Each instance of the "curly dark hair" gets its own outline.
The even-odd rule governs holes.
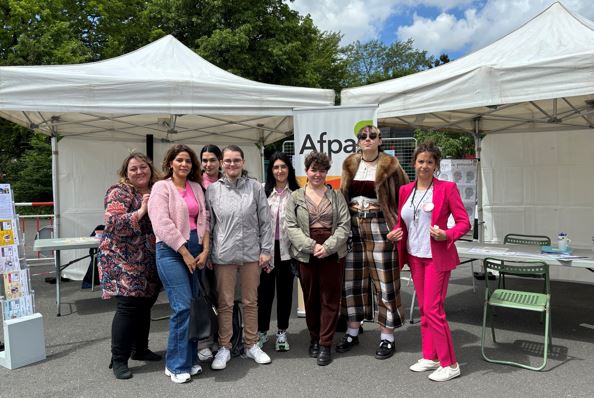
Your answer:
[[[275,152],[270,157],[266,173],[265,193],[267,197],[271,194],[276,184],[276,180],[273,173],[273,167],[275,162],[279,160],[285,163],[288,168],[288,177],[287,181],[289,189],[292,191],[299,189],[300,187],[297,181],[294,168],[292,164],[291,160],[287,154],[283,152]]]
[[[436,170],[440,170],[440,163],[442,156],[441,152],[438,146],[437,147],[433,141],[426,141],[419,144],[415,150],[413,154],[412,161],[412,165],[414,166],[419,155],[419,154],[427,152],[432,156],[436,164]]]
[[[194,150],[188,146],[184,144],[176,144],[169,149],[166,154],[163,161],[162,166],[163,173],[165,174],[164,179],[172,177],[173,171],[171,167],[171,163],[176,157],[179,153],[184,152],[188,153],[190,157],[192,163],[192,167],[190,172],[188,175],[188,180],[201,184],[202,180],[201,175],[201,164]]]
[[[311,168],[309,167],[315,166],[325,171],[329,170],[331,166],[330,158],[327,154],[322,152],[312,151],[306,157],[304,162],[306,171]]]

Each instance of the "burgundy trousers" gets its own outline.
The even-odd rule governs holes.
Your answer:
[[[344,272],[344,259],[338,259],[338,255],[334,254],[320,260],[312,255],[309,263],[300,263],[300,276],[304,296],[306,315],[306,321],[312,341],[318,341],[321,346],[331,347],[340,310]],[[322,245],[331,234],[330,229],[320,228],[310,228],[310,237]]]

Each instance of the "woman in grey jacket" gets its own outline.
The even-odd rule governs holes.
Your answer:
[[[224,177],[209,186],[206,192],[206,201],[211,213],[211,262],[215,272],[218,297],[219,349],[210,367],[215,370],[224,369],[231,356],[232,318],[237,273],[239,272],[243,308],[244,336],[247,357],[253,359],[260,364],[271,363],[270,357],[257,345],[258,317],[257,292],[262,268],[269,271],[273,240],[268,202],[263,187],[259,182],[244,175],[244,153],[238,146],[230,145],[223,149],[223,162]]]
[[[330,161],[326,153],[312,152],[304,159],[308,182],[305,187],[293,192],[287,201],[285,213],[285,221],[290,242],[290,255],[299,262],[301,282],[304,294],[307,324],[311,339],[309,353],[311,357],[317,358],[317,364],[321,366],[328,365],[331,361],[331,347],[339,314],[342,291],[345,258],[347,251],[346,243],[350,232],[350,217],[348,207],[343,195],[325,184],[326,175],[330,167]]]

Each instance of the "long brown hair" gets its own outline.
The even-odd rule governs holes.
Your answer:
[[[163,173],[165,174],[164,178],[171,178],[173,174],[173,170],[170,165],[177,155],[182,152],[186,152],[190,157],[192,163],[192,167],[190,172],[188,175],[188,180],[201,184],[202,180],[201,175],[201,164],[195,152],[188,146],[184,144],[176,144],[169,149],[166,154],[163,161],[162,166]]]

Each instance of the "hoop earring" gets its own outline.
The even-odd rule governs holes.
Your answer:
[[[433,174],[434,174],[435,177],[439,177],[439,176],[441,173],[442,172],[438,169],[436,169]]]

